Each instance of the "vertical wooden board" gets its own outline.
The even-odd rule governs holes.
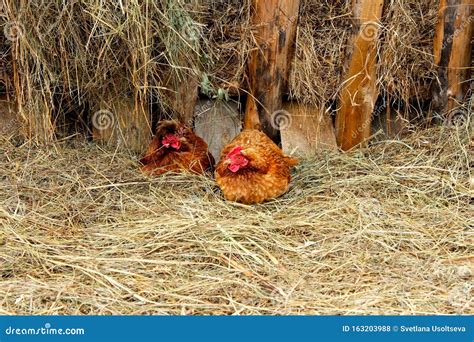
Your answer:
[[[322,150],[335,150],[337,147],[334,129],[330,116],[325,112],[323,108],[318,108],[314,106],[305,104],[301,104],[294,102],[288,102],[283,104],[283,109],[288,113],[289,117],[288,124],[281,128],[282,146],[283,151],[288,154],[292,153],[300,156],[309,157]]]
[[[128,98],[124,97],[113,100],[109,100],[103,99],[95,106],[95,110],[92,115],[92,120],[93,136],[94,140],[102,142],[112,146],[115,146],[137,152],[141,152],[147,148],[151,135],[150,113],[148,109],[142,101],[139,101],[137,97],[133,98]]]
[[[209,100],[202,100],[197,103],[195,114],[195,130],[196,134],[204,139],[209,146],[209,150],[217,162],[219,161],[221,151],[241,130],[241,117],[237,104],[233,102],[229,102]]]
[[[0,135],[5,136],[12,136],[17,135],[20,131],[20,123],[18,115],[14,101],[10,98],[5,95],[0,95]]]
[[[474,28],[473,12],[474,12],[474,0],[441,0],[438,15],[438,21],[436,29],[433,48],[434,54],[434,61],[437,67],[438,75],[437,81],[433,87],[433,109],[440,114],[449,118],[453,113],[456,108],[462,107],[467,100],[466,96],[469,90],[469,85],[472,73],[472,48],[471,44]]]
[[[380,28],[380,20],[382,13],[384,0],[354,0],[353,4],[355,20],[358,28],[353,37],[353,46],[340,96],[340,105],[336,117],[336,136],[338,144],[343,150],[347,150],[359,144],[366,142],[370,135],[371,116],[378,94],[376,82],[376,63],[378,39]]]
[[[249,93],[247,100],[244,124],[246,128],[262,129],[266,134],[276,142],[280,143],[280,134],[279,129],[272,121],[272,113],[281,109],[282,101],[282,92],[287,83],[291,62],[294,52],[299,5],[300,0],[253,0],[253,15],[252,22],[257,27],[255,37],[258,48],[251,52],[248,65]]]
[[[165,75],[164,82],[164,89],[162,103],[166,106],[165,110],[175,119],[188,125],[192,124],[195,108],[198,98],[198,85],[199,83],[196,75],[188,74],[182,76],[171,70]]]
[[[28,89],[31,90],[25,94],[21,94],[17,102],[18,114],[20,119],[23,124],[21,128],[21,132],[29,141],[39,145],[51,143],[55,138],[55,123],[53,120],[53,107],[52,102],[48,95],[43,94],[35,90]]]

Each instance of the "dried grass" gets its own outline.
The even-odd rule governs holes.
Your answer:
[[[278,200],[254,207],[225,202],[213,181],[204,177],[169,174],[160,178],[147,178],[138,172],[136,162],[126,155],[105,151],[95,145],[69,140],[44,149],[34,148],[2,139],[0,151],[0,314],[390,314],[472,314],[473,265],[474,259],[473,213],[472,132],[464,128],[435,128],[416,133],[403,141],[379,142],[369,149],[342,154],[334,153],[321,154],[314,160],[304,161],[296,168],[290,192]]]
[[[435,69],[432,52],[434,31],[439,0],[390,0],[385,2],[383,18],[380,24],[380,39],[378,51],[377,82],[380,91],[392,98],[401,100],[408,104],[414,101],[423,101],[429,98],[431,82],[435,79]],[[301,14],[297,38],[296,56],[290,78],[290,95],[297,100],[313,104],[319,107],[337,99],[344,76],[346,56],[354,29],[354,23],[352,11],[352,1],[344,0],[303,0],[301,7]]]
[[[68,123],[72,114],[85,113],[80,119],[87,123],[99,102],[105,102],[107,108],[112,108],[117,99],[131,98],[149,109],[159,107],[164,114],[173,115],[173,102],[165,88],[172,86],[165,81],[171,73],[175,78],[174,84],[187,83],[190,77],[199,81],[201,92],[211,97],[222,94],[222,88],[247,87],[245,72],[249,51],[257,47],[251,23],[251,0],[121,1],[105,1],[93,0],[68,2],[36,0],[26,1],[2,0],[3,10],[0,14],[0,31],[10,32],[11,27],[19,28],[19,38],[11,42],[0,34],[0,57],[0,67],[6,75],[0,85],[0,92],[8,91],[19,101],[19,116],[23,119],[25,135],[40,141],[53,141],[59,127]],[[343,78],[345,55],[353,29],[351,1],[303,0],[301,6],[295,61],[289,81],[289,95],[294,99],[321,107],[337,99]],[[429,95],[430,84],[435,76],[432,54],[432,43],[438,0],[390,0],[385,7],[382,23],[378,70],[379,88],[393,99],[400,99],[407,103],[415,99],[422,101]]]

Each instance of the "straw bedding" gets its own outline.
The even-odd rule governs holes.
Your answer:
[[[401,141],[378,142],[368,149],[346,153],[327,152],[302,162],[294,171],[294,179],[290,191],[280,199],[262,205],[248,206],[225,202],[214,182],[209,178],[186,175],[169,175],[148,179],[138,172],[134,156],[104,150],[96,145],[70,139],[46,148],[33,148],[18,141],[2,139],[0,146],[0,314],[351,314],[431,314],[472,313],[473,263],[473,209],[472,141],[466,126],[420,131]]]

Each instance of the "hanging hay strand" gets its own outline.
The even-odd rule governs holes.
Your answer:
[[[170,175],[150,179],[139,173],[137,165],[127,155],[105,151],[97,146],[69,140],[57,144],[55,149],[32,148],[3,139],[0,145],[0,314],[369,314],[472,314],[473,231],[472,210],[472,143],[467,127],[420,131],[402,141],[380,142],[368,149],[344,154],[328,152],[297,166],[290,191],[278,200],[256,206],[245,206],[224,201],[214,182],[208,178],[184,175]]]

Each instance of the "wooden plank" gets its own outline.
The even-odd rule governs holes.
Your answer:
[[[286,86],[294,50],[300,0],[253,0],[253,16],[252,21],[257,27],[255,38],[259,48],[251,52],[248,67],[249,89],[244,120],[244,127],[249,128],[254,128],[262,130],[277,143],[281,142],[279,130],[272,121],[272,113],[281,109],[282,101],[282,91]]]
[[[352,50],[349,54],[348,66],[340,96],[340,105],[336,117],[336,138],[341,149],[347,150],[359,144],[366,142],[370,135],[371,121],[371,116],[378,94],[376,83],[376,60],[379,30],[384,0],[353,0],[353,7],[354,17],[357,29],[353,37]]]
[[[102,99],[95,107],[95,111],[92,115],[93,139],[103,143],[137,152],[141,152],[146,149],[152,134],[150,120],[150,113],[144,101],[139,100],[138,95],[133,98],[129,98],[123,97],[115,99]]]
[[[305,157],[309,157],[322,150],[332,150],[337,149],[336,139],[332,121],[330,117],[322,108],[318,108],[314,106],[305,104],[300,104],[296,102],[287,102],[283,104],[283,108],[289,117],[286,127],[281,127],[282,147],[283,151],[287,154],[293,154]]]
[[[5,95],[0,95],[0,136],[12,136],[17,135],[20,131],[20,124],[15,104],[13,99],[9,98]]]
[[[473,36],[474,26],[473,14],[474,10],[474,0],[441,0],[438,15],[438,21],[435,34],[434,43],[434,61],[437,67],[438,75],[438,80],[433,87],[433,110],[442,115],[448,118],[453,115],[454,111],[465,103],[469,88],[472,71],[472,64],[471,55],[472,51],[471,41]]]
[[[241,130],[242,126],[241,121],[241,117],[238,106],[235,102],[230,102],[210,100],[201,100],[196,107],[195,116],[195,133],[203,139],[208,145],[209,150],[217,163],[220,158],[220,154],[222,150]]]
[[[163,94],[166,98],[161,102],[168,108],[164,108],[165,112],[169,113],[171,117],[191,127],[192,124],[195,107],[198,100],[198,87],[199,83],[196,75],[190,74],[179,73],[170,69],[166,74],[164,78],[164,87],[167,89],[163,91]]]

